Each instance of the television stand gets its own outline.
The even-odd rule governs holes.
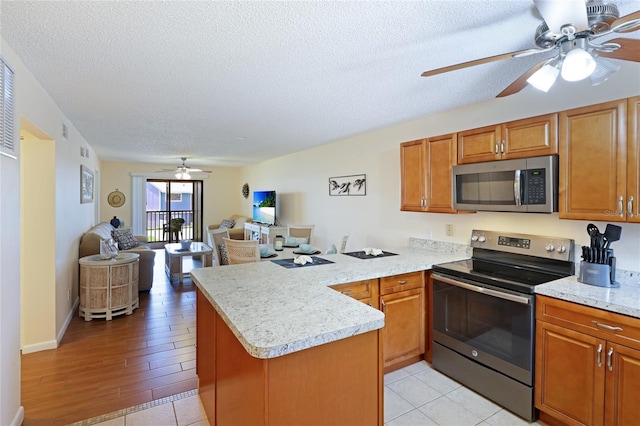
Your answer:
[[[256,222],[244,224],[245,233],[244,240],[258,240],[260,244],[273,244],[276,235],[286,236],[287,232],[287,227],[273,225],[261,224]]]

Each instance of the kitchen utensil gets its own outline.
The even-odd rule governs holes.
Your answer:
[[[612,285],[616,285],[615,276],[616,262],[616,258],[614,257],[610,257],[609,259],[610,273],[610,281]]]
[[[611,224],[607,224],[604,235],[606,241],[605,246],[607,250],[612,242],[620,240],[622,228],[619,226]]]

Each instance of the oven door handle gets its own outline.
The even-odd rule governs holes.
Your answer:
[[[505,293],[487,288],[466,283],[450,279],[442,276],[438,274],[433,274],[431,277],[447,284],[453,285],[461,288],[490,296],[515,302],[522,304],[530,304],[529,299],[526,297],[516,295],[508,293]]]

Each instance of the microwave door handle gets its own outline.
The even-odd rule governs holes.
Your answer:
[[[521,187],[521,171],[519,170],[515,170],[514,183],[514,191],[515,205],[517,206],[521,206],[522,204]]]

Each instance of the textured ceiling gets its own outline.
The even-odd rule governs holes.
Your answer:
[[[427,78],[420,77],[422,71],[488,56],[534,47],[533,35],[541,19],[530,0],[443,1],[201,1],[5,1],[0,2],[0,27],[1,35],[102,159],[178,165],[181,156],[186,156],[190,165],[239,165],[265,160],[358,134],[491,99],[525,71],[544,58],[544,54],[506,60]],[[617,0],[621,15],[637,10],[637,0]],[[525,98],[530,86],[517,95]]]

